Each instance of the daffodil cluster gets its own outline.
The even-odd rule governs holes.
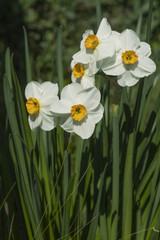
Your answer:
[[[50,82],[45,82],[41,84],[33,81],[28,83],[25,90],[25,95],[27,100],[26,105],[27,110],[29,114],[28,119],[30,127],[33,131],[38,126],[47,131],[51,130],[57,126],[57,117],[61,117],[59,121],[60,125],[65,131],[70,132],[74,132],[78,135],[83,139],[89,138],[93,133],[95,128],[95,124],[99,122],[102,118],[104,109],[100,101],[101,95],[99,90],[95,87],[88,88],[84,89],[81,84],[77,83],[73,83],[69,84],[62,89],[60,101],[58,95],[58,85]]]
[[[72,79],[73,82],[80,82],[84,88],[90,87],[95,85],[95,74],[100,70],[104,72],[105,74],[113,76],[117,76],[118,84],[123,87],[128,86],[132,86],[136,84],[140,78],[147,76],[153,73],[156,69],[156,65],[149,57],[151,54],[151,50],[150,45],[144,42],[141,42],[139,38],[133,30],[127,29],[120,33],[112,31],[111,27],[106,18],[103,18],[101,22],[98,30],[96,34],[91,30],[88,30],[83,34],[82,39],[80,46],[80,51],[73,55],[73,60],[71,66],[73,70]]]
[[[27,100],[26,107],[29,114],[28,120],[31,129],[33,130],[38,126],[47,131],[51,130],[57,126],[57,118],[59,118],[59,123],[62,128],[69,133],[74,132],[82,138],[85,139],[89,138],[93,133],[95,128],[95,124],[102,120],[104,109],[100,102],[101,96],[100,91],[95,86],[95,74],[99,71],[103,71],[105,75],[117,76],[117,82],[122,87],[135,85],[142,77],[148,76],[153,73],[156,69],[155,63],[149,58],[151,51],[149,44],[141,41],[134,31],[128,29],[120,33],[112,31],[111,27],[106,18],[103,18],[96,34],[92,30],[88,30],[83,34],[81,43],[80,44],[80,51],[73,55],[73,58],[71,62],[72,74],[71,78],[73,82],[63,88],[59,100],[58,93],[58,85],[50,82],[47,82],[40,84],[36,82],[31,82],[26,86],[25,95]]]

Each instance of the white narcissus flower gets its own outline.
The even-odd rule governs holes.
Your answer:
[[[150,45],[144,42],[140,42],[139,38],[134,31],[127,29],[120,34],[119,39],[117,42],[117,50],[115,58],[111,58],[106,61],[105,59],[103,62],[102,69],[104,73],[110,75],[117,76],[118,82],[119,85],[123,87],[128,86],[132,86],[136,84],[140,78],[147,76],[148,76],[153,73],[156,69],[155,63],[148,57],[152,54],[151,53]]]
[[[75,54],[73,55],[73,59],[78,62],[84,63],[85,64],[89,63],[90,64],[94,74],[100,69],[101,65],[101,60],[113,56],[115,52],[115,48],[114,44],[117,39],[119,35],[119,33],[111,30],[110,24],[108,23],[106,18],[103,18],[98,29],[97,34],[93,34],[95,33],[91,30],[87,30],[83,35],[83,38],[80,45],[81,50]]]
[[[92,75],[92,71],[89,67],[89,64],[77,63],[76,61],[72,60],[71,64],[72,72],[72,81],[73,83],[77,82],[75,83],[80,83],[83,87],[84,88],[89,88],[94,86],[95,84],[95,75]]]
[[[36,127],[40,126],[43,130],[48,131],[56,127],[57,123],[57,118],[53,116],[49,109],[51,105],[55,103],[58,99],[58,85],[52,83],[48,81],[41,84],[37,83],[39,82],[31,81],[33,82],[28,83],[25,89],[25,96],[27,100],[26,105],[27,111],[29,114],[28,119],[30,127],[33,131]]]
[[[86,139],[90,137],[93,133],[95,128],[95,124],[99,122],[101,119],[103,115],[104,109],[100,101],[101,96],[100,92],[97,88],[93,87],[91,88],[83,89],[82,85],[77,83],[73,83],[64,87],[61,93],[61,100],[57,101],[54,105],[52,105],[50,110],[55,114],[55,115],[60,116],[60,125],[65,131],[70,132],[74,132],[78,135],[83,139]]]

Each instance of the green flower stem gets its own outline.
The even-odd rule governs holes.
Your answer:
[[[117,80],[117,78],[113,76],[109,76],[104,73],[101,71],[100,71],[96,74],[103,77],[110,82],[111,87],[112,91],[111,90],[112,103],[116,105],[118,104],[119,105],[121,97],[122,87],[119,86],[116,80]]]

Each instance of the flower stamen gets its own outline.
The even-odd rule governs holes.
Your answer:
[[[81,121],[87,114],[87,111],[85,106],[83,105],[79,104],[77,105],[73,105],[71,108],[71,115],[72,113],[71,118],[72,118],[77,121]]]
[[[134,52],[136,51],[126,51],[122,53],[122,61],[126,64],[135,64],[133,63],[137,62],[138,58],[138,55]]]
[[[32,98],[30,97],[26,103],[27,112],[32,115],[33,114],[37,113],[38,111],[39,113],[40,108],[40,104],[38,100],[36,98]]]
[[[90,49],[94,49],[93,50],[98,46],[99,42],[99,41],[96,35],[94,34],[92,35],[88,35],[88,36],[85,41],[85,47]]]
[[[75,79],[80,78],[84,75],[85,71],[84,67],[80,64],[79,63],[77,64],[73,67],[73,71],[74,77],[77,78]]]

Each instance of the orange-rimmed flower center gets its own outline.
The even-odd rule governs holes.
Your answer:
[[[84,67],[80,64],[79,63],[77,64],[73,67],[73,73],[75,78],[80,78],[84,75],[85,71]]]
[[[40,104],[38,100],[36,98],[32,98],[30,97],[26,103],[27,112],[32,115],[33,114],[37,113],[38,111],[39,113],[40,108]]]
[[[73,105],[71,108],[71,115],[72,113],[71,118],[72,118],[77,121],[81,121],[87,114],[87,111],[85,106],[83,105],[79,104],[77,105]]]
[[[138,55],[133,51],[124,51],[126,52],[122,53],[122,61],[126,64],[135,64],[133,63],[137,62],[138,59]]]
[[[88,36],[85,41],[85,47],[90,49],[94,49],[93,50],[98,46],[99,42],[99,41],[96,35],[92,34],[94,35],[88,35]]]

